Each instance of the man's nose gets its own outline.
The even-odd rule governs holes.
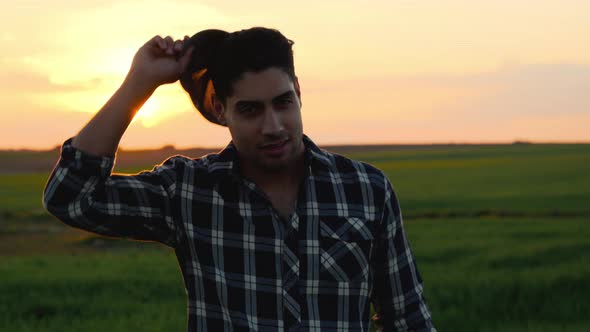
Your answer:
[[[265,113],[263,121],[262,130],[262,135],[274,135],[278,134],[282,132],[284,128],[283,127],[281,116],[278,112],[271,107]]]

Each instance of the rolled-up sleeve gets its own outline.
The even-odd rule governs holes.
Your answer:
[[[176,157],[171,158],[151,170],[129,175],[112,173],[115,158],[88,154],[72,146],[70,137],[62,146],[60,158],[47,181],[43,195],[43,202],[45,209],[66,224],[102,235],[149,241],[158,241],[174,248],[176,241],[175,225],[171,209],[176,187]]]
[[[372,302],[375,308],[375,315],[373,319],[380,331],[436,331],[432,323],[431,316],[424,297],[422,280],[417,268],[415,260],[404,232],[402,218],[397,198],[389,182],[387,180],[385,198],[381,223],[376,242],[371,264],[374,272],[374,288],[372,294]]]

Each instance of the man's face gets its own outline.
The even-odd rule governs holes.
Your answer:
[[[274,171],[283,170],[296,162],[303,152],[301,106],[299,85],[297,81],[293,82],[287,73],[275,66],[259,72],[245,72],[240,79],[233,84],[233,95],[228,97],[224,105],[219,104],[220,117],[226,124],[230,131],[234,145],[238,150],[240,157],[249,167],[253,167],[263,171]]]

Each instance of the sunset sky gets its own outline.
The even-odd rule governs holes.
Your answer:
[[[537,142],[590,142],[590,1],[499,0],[495,1],[449,0],[390,1],[276,1],[182,0],[118,1],[23,0],[3,3],[0,17],[0,148],[52,148],[75,134],[109,98],[123,80],[136,50],[154,35],[182,37],[204,29],[215,28],[231,31],[257,26],[277,28],[294,42],[295,64],[302,88],[304,132],[320,144],[507,142],[526,140]],[[161,86],[136,117],[121,142],[122,148],[156,148],[170,143],[178,147],[221,147],[231,139],[227,129],[209,123],[197,113],[179,83]]]

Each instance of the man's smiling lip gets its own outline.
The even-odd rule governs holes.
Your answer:
[[[290,140],[288,139],[283,139],[283,140],[272,143],[268,143],[260,146],[261,149],[272,149],[277,148],[282,146]]]
[[[285,150],[285,148],[287,144],[290,140],[289,139],[285,139],[275,143],[263,144],[260,148],[263,152],[272,156],[279,156],[283,154]]]

